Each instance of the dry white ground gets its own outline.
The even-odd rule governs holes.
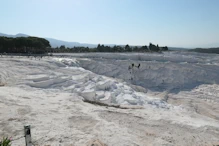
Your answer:
[[[184,146],[211,146],[219,144],[219,87],[217,79],[212,78],[219,75],[217,71],[217,64],[214,62],[208,66],[204,66],[208,58],[212,60],[217,61],[214,57],[205,56],[201,56],[203,61],[200,66],[200,61],[196,62],[192,61],[188,64],[172,62],[143,62],[132,58],[135,64],[141,63],[141,71],[136,69],[132,70],[132,74],[127,73],[130,60],[109,60],[109,58],[93,58],[85,56],[76,59],[72,57],[66,58],[45,58],[38,60],[22,57],[15,57],[11,58],[3,56],[0,60],[0,73],[1,77],[0,98],[0,137],[7,136],[14,138],[12,146],[25,145],[23,135],[23,126],[27,125],[31,125],[32,139],[34,145],[63,145],[84,146],[93,140],[98,140],[109,146]],[[131,108],[129,109],[122,109],[104,106],[94,105],[89,103],[83,102],[83,98],[109,104],[119,104]],[[188,89],[184,90],[182,82],[186,85],[193,85]],[[164,86],[163,79],[167,82],[171,75],[173,79]],[[178,74],[174,77],[172,69]],[[193,72],[190,77],[188,73],[190,70]],[[144,84],[137,84],[144,79]],[[190,58],[198,59],[197,55]],[[181,90],[175,90],[176,85]],[[197,78],[206,76],[206,79]],[[158,88],[153,88],[156,83]],[[160,55],[154,55],[156,59]],[[133,77],[133,80],[128,80]]]

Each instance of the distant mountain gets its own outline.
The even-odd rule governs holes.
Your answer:
[[[28,37],[28,35],[20,33],[19,33],[15,35],[11,35],[0,33],[0,36],[11,37],[15,38],[16,37]]]
[[[82,47],[89,47],[90,48],[98,46],[94,44],[88,44],[76,42],[69,42],[55,39],[51,38],[44,38],[47,39],[49,41],[52,47],[60,47],[61,45],[65,45],[65,47],[67,47],[71,48],[75,46],[77,47],[81,46]]]
[[[200,47],[195,47],[198,48],[218,48],[219,47],[219,43],[209,43],[211,44],[207,44]]]
[[[67,47],[71,48],[75,46],[76,47],[87,47],[92,48],[97,47],[97,44],[90,44],[84,43],[74,42],[70,42],[59,40],[52,38],[44,38],[49,41],[51,46],[54,48],[59,47],[62,45],[66,45],[64,46]],[[19,33],[15,35],[12,35],[1,33],[0,32],[0,36],[11,37],[15,38],[16,37],[26,37],[30,36],[30,35]],[[190,48],[171,47],[169,47],[168,46],[169,50],[177,50],[175,51],[182,50],[186,50]],[[104,44],[105,46],[109,46],[111,47],[115,46],[117,44]],[[117,45],[118,46],[126,46],[124,45]],[[131,44],[130,46],[132,46]]]
[[[75,46],[79,47],[80,46],[92,48],[92,47],[96,47],[98,45],[93,44],[89,44],[76,42],[69,42],[55,39],[51,38],[44,38],[49,41],[51,46],[55,48],[56,47],[60,47],[61,45],[65,45],[65,47],[67,47],[71,48]],[[27,37],[30,36],[25,34],[19,33],[15,35],[10,35],[2,33],[0,33],[0,36],[11,37],[15,38],[18,37]]]

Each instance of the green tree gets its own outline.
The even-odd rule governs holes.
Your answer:
[[[127,52],[131,52],[132,50],[132,48],[127,44],[125,47],[125,51]]]

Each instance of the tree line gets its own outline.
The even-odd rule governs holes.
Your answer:
[[[167,46],[163,47],[159,47],[158,45],[155,45],[151,43],[150,42],[149,46],[129,46],[128,44],[124,46],[120,46],[116,45],[111,47],[112,46],[106,46],[102,44],[103,45],[99,44],[98,43],[97,47],[93,48],[83,47],[76,47],[70,48],[66,47],[63,45],[59,47],[55,48],[51,48],[50,52],[65,52],[72,53],[89,52],[157,52],[168,51],[168,47]]]
[[[210,53],[219,54],[219,47],[217,48],[198,48],[189,50],[189,51],[203,53]]]
[[[169,47],[160,47],[151,43],[147,46],[129,46],[128,44],[124,46],[114,45],[116,46],[109,46],[98,44],[97,47],[93,48],[83,47],[79,47],[67,48],[63,45],[59,47],[55,48],[51,48],[49,41],[43,38],[33,37],[19,37],[15,38],[5,37],[0,37],[0,53],[17,53],[36,54],[41,54],[51,52],[61,52],[59,53],[66,52],[72,53],[89,52],[156,52],[167,51]]]
[[[19,37],[15,38],[5,37],[0,37],[0,53],[26,53],[31,54],[29,53],[38,54],[46,53],[51,46],[50,45],[49,41],[43,38],[33,37]]]

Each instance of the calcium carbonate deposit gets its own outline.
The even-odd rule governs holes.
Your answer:
[[[12,146],[22,146],[26,144],[23,137],[23,126],[27,125],[31,125],[32,143],[35,145],[66,145],[83,146],[88,145],[92,141],[110,146],[144,146],[153,145],[178,146],[207,145],[211,146],[219,144],[219,56],[204,54],[184,52],[168,52],[164,53],[150,53],[146,54],[136,53],[110,53],[66,54],[56,54],[52,57],[45,57],[41,59],[13,56],[14,57],[2,56],[0,59],[0,137],[7,136],[13,138]]]

